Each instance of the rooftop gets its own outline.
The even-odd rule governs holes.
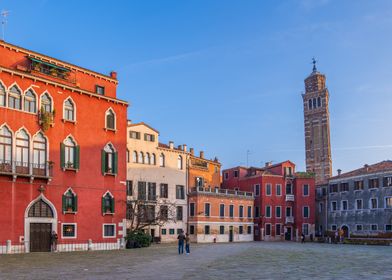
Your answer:
[[[328,180],[333,180],[337,179],[353,177],[358,176],[371,174],[383,172],[392,171],[392,161],[390,160],[386,160],[372,165],[368,165],[366,164],[362,167],[358,169],[344,173],[341,174],[337,176],[332,177]]]

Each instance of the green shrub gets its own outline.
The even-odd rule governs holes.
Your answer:
[[[147,247],[151,245],[151,236],[142,231],[132,231],[127,234],[127,247],[130,248],[134,248]]]

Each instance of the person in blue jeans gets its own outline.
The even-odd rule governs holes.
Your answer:
[[[188,255],[190,254],[190,242],[189,233],[186,233],[185,244],[185,248],[187,256]]]
[[[184,252],[184,244],[185,236],[182,230],[181,231],[177,238],[178,240],[178,252],[179,254],[183,254]]]

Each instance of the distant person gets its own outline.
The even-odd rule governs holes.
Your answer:
[[[337,244],[339,241],[339,234],[338,229],[335,233],[335,237],[334,242],[335,243]]]
[[[189,255],[190,253],[190,240],[189,233],[186,233],[185,241],[185,245],[186,255]]]
[[[180,233],[177,238],[178,240],[178,252],[179,254],[183,254],[184,252],[184,246],[185,236],[182,230],[181,229]]]
[[[303,232],[301,235],[301,243],[305,243],[305,236]]]
[[[56,232],[57,231],[52,231],[51,238],[51,250],[52,252],[56,252],[57,250],[57,246],[58,236]]]
[[[313,242],[313,234],[310,234],[310,241]]]

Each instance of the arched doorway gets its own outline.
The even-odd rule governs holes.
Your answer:
[[[52,203],[49,200],[48,201],[42,193],[38,198],[31,202],[26,209],[25,214],[25,231],[26,251],[31,252],[46,252],[50,251],[51,247],[51,234],[52,230],[57,231],[57,213]]]
[[[340,228],[343,230],[343,234],[344,238],[348,238],[349,236],[349,230],[348,226],[344,225]]]

